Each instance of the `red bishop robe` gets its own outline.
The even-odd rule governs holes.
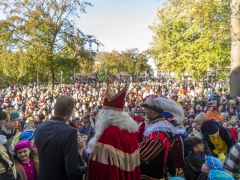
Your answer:
[[[87,172],[86,175],[86,180],[141,180],[140,173],[140,155],[139,148],[138,137],[135,133],[131,133],[126,130],[122,130],[116,126],[110,126],[105,129],[96,144],[94,151],[89,155]]]

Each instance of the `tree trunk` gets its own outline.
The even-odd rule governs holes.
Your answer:
[[[55,74],[54,70],[51,70],[52,83],[51,84],[51,94],[53,95],[54,86],[55,82]]]
[[[200,79],[199,84],[199,90],[200,94],[203,93],[204,93],[204,79]]]
[[[231,97],[235,97],[240,94],[240,50],[240,20],[239,22],[240,16],[240,0],[232,0],[231,3],[231,37],[232,41],[231,46],[231,65],[230,84],[230,93]]]

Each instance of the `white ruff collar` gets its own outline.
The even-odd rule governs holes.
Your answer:
[[[165,120],[164,121],[160,121],[153,124],[147,126],[143,134],[145,135],[143,136],[147,136],[154,132],[158,131],[167,132],[172,132],[174,134],[184,134],[186,130],[185,127],[181,126],[178,126],[174,127],[169,121]]]

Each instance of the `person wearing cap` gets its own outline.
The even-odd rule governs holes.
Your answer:
[[[78,158],[78,142],[77,131],[72,127],[65,123],[70,120],[74,107],[74,98],[66,96],[63,96],[58,98],[55,104],[54,109],[54,116],[49,120],[43,123],[39,124],[35,132],[35,142],[38,149],[39,162],[40,164],[39,171],[38,180],[54,180],[52,179],[61,180],[82,180],[82,173],[80,169],[80,162]]]
[[[137,136],[138,130],[138,124],[132,119],[128,113],[124,111],[124,101],[126,94],[127,86],[123,87],[117,94],[113,94],[110,84],[108,84],[104,100],[103,107],[100,111],[98,115],[98,119],[95,126],[95,134],[89,142],[87,152],[91,154],[89,154],[87,171],[86,176],[86,180],[110,180],[114,179],[129,180],[140,180],[140,166],[139,145],[139,141]]]
[[[79,133],[85,134],[85,135],[89,136],[92,129],[93,129],[91,125],[90,124],[90,120],[86,118],[83,118],[82,121],[83,125],[79,127]]]
[[[2,126],[0,134],[6,136],[7,138],[7,140],[6,145],[10,152],[13,154],[13,144],[14,136],[15,136],[17,132],[18,123],[19,113],[18,115],[17,111],[12,110],[10,111],[4,111],[6,114],[6,120],[4,125]]]
[[[206,156],[206,160],[204,164],[202,164],[201,170],[202,172],[198,178],[198,180],[234,180],[234,179],[231,175],[226,172],[223,171],[223,163],[218,159],[212,156]]]
[[[180,161],[175,163],[175,159],[174,155],[176,149],[170,147],[174,146],[175,142],[182,146],[176,146],[176,148],[179,148],[177,156],[181,157],[183,160],[183,151],[178,147],[183,147],[183,144],[180,135],[186,132],[186,128],[180,128],[176,127],[171,123],[163,117],[163,112],[166,111],[171,112],[172,115],[176,122],[176,123],[181,124],[183,119],[184,119],[184,115],[182,107],[178,106],[175,101],[152,95],[147,97],[146,97],[141,105],[145,110],[147,117],[149,120],[149,125],[147,125],[145,130],[143,134],[144,135],[143,140],[140,145],[141,171],[141,179],[149,180],[154,179],[163,179],[172,177],[176,176],[178,172],[176,167],[180,165]]]
[[[13,156],[16,168],[17,174],[17,178],[23,180],[37,180],[37,178],[39,170],[39,164],[37,152],[33,149],[31,147],[31,142],[27,140],[20,140],[16,145],[14,148],[15,155]]]
[[[6,143],[7,143],[7,139],[5,135],[0,134],[0,179],[3,180],[15,180],[17,177],[15,165],[13,160],[12,156],[9,151],[9,148],[7,148]],[[0,111],[0,130],[3,122],[1,121],[5,121],[7,117],[6,118],[6,113],[1,110]]]
[[[213,120],[207,120],[202,123],[201,130],[202,134],[208,145],[208,146],[215,156],[219,156],[222,152],[225,156],[228,153],[231,148],[235,143],[235,141],[230,134],[227,129],[223,127],[218,125],[218,123]]]

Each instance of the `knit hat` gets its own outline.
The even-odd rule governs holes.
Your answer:
[[[210,135],[217,133],[217,132],[219,129],[218,124],[213,120],[207,120],[209,121],[204,121],[202,124],[201,128],[201,132],[205,134]]]
[[[235,121],[229,121],[229,124],[233,126],[234,126],[238,123]]]
[[[27,140],[20,140],[16,145],[14,148],[14,152],[16,152],[20,149],[24,148],[28,148],[31,147],[31,142]]]
[[[235,101],[234,100],[230,100],[229,103],[230,104],[235,104]]]
[[[16,110],[12,110],[8,112],[8,113],[10,117],[10,119],[7,119],[11,121],[19,118],[19,115],[17,111]]]
[[[170,180],[184,180],[184,178],[178,177],[171,177]]]
[[[211,171],[212,170],[218,170],[222,171],[223,167],[223,163],[218,159],[212,156],[206,156],[206,160],[208,165]]]
[[[223,171],[217,170],[210,170],[208,176],[210,180],[234,180],[234,178],[229,174]]]
[[[23,131],[20,135],[19,140],[29,140],[30,141],[34,139],[34,131],[32,130],[25,130],[27,131]]]

